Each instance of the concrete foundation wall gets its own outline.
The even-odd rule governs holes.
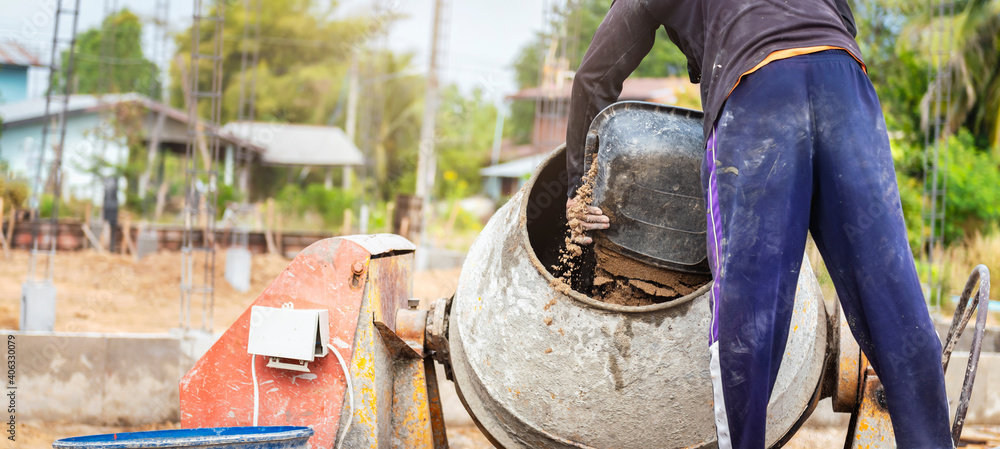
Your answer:
[[[192,364],[182,351],[181,339],[167,335],[109,334],[14,333],[17,350],[18,419],[34,419],[46,421],[64,421],[96,425],[116,425],[131,426],[179,420],[178,380]],[[0,333],[4,341],[10,332]]]
[[[991,325],[986,328],[984,334],[982,352],[984,354],[991,352],[1000,353],[1000,327]],[[975,321],[975,317],[973,317],[963,333],[956,346],[953,352],[963,351],[967,352],[970,350],[974,331]],[[952,321],[935,320],[935,328],[940,338],[943,342],[946,337]]]

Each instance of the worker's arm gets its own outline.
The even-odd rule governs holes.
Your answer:
[[[660,24],[648,13],[640,0],[616,0],[598,29],[574,77],[566,137],[567,167],[569,186],[568,197],[573,198],[582,181],[584,171],[584,146],[587,132],[592,121],[599,112],[617,100],[622,90],[622,83],[638,66],[651,49],[655,39],[655,33]]]
[[[655,39],[655,33],[660,24],[651,17],[639,0],[616,0],[600,25],[574,78],[567,130],[566,148],[567,160],[566,164],[569,183],[567,207],[568,212],[575,203],[574,196],[581,185],[584,172],[584,144],[590,124],[599,112],[617,100],[622,90],[622,83],[638,66],[651,49]],[[598,207],[590,207],[582,221],[584,230],[608,229],[609,221]],[[585,235],[576,239],[579,244],[590,244],[593,240]]]

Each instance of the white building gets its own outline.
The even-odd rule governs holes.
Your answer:
[[[100,202],[103,195],[100,178],[110,174],[108,167],[127,163],[129,154],[124,137],[106,138],[101,136],[114,135],[115,111],[122,106],[137,106],[142,113],[140,131],[146,151],[184,153],[188,140],[188,117],[186,113],[140,95],[132,93],[116,95],[73,95],[69,97],[66,121],[65,148],[63,155],[63,195]],[[45,121],[45,97],[1,104],[2,132],[0,136],[0,160],[8,165],[11,171],[33,184],[37,178],[46,183],[58,141],[58,134],[53,131],[47,139],[45,152],[41,149],[42,132]],[[221,147],[228,151],[221,151],[217,163],[223,179],[231,183],[236,169],[232,156],[232,147],[241,145],[251,150],[251,154],[258,155],[262,152],[259,146],[238,138],[214,124],[205,123],[205,131],[218,133]],[[54,114],[61,108],[63,97],[54,97],[50,106],[50,114]],[[249,174],[245,170],[234,177],[245,179]],[[123,179],[118,183],[123,192],[127,181]],[[37,163],[43,156],[44,164]]]

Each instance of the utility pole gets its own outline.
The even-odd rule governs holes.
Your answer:
[[[432,31],[424,113],[420,136],[416,192],[416,196],[426,202],[433,187],[435,165],[435,134],[436,114],[438,99],[439,83],[438,76],[439,38],[441,31],[441,16],[444,0],[435,0],[434,13],[434,19]]]
[[[434,0],[434,18],[431,36],[431,41],[424,114],[420,137],[417,173],[416,197],[420,199],[421,208],[420,241],[421,246],[428,246],[427,237],[427,228],[433,212],[432,198],[436,169],[435,142],[435,130],[439,91],[439,66],[445,50],[443,45],[446,40],[446,28],[448,0]],[[418,268],[425,264],[418,262]]]

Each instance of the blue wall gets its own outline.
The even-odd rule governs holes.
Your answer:
[[[0,102],[4,103],[8,103],[25,100],[28,93],[28,68],[22,66],[0,65]]]
[[[102,123],[102,118],[95,112],[70,117],[67,121],[65,147],[63,165],[64,174],[63,183],[63,196],[67,198],[90,199],[98,205],[103,197],[103,188],[100,184],[100,178],[92,174],[89,170],[100,157],[112,164],[124,164],[127,160],[127,150],[123,141],[113,141],[104,145],[95,135],[95,131]],[[0,160],[8,164],[12,172],[31,183],[36,177],[41,137],[42,124],[37,122],[26,124],[6,125],[0,135]],[[46,163],[51,163],[54,157],[53,144],[49,141],[45,157]],[[123,180],[119,185],[121,197],[119,201],[124,201],[124,193],[126,184]],[[43,171],[42,176],[48,176],[47,171]]]

